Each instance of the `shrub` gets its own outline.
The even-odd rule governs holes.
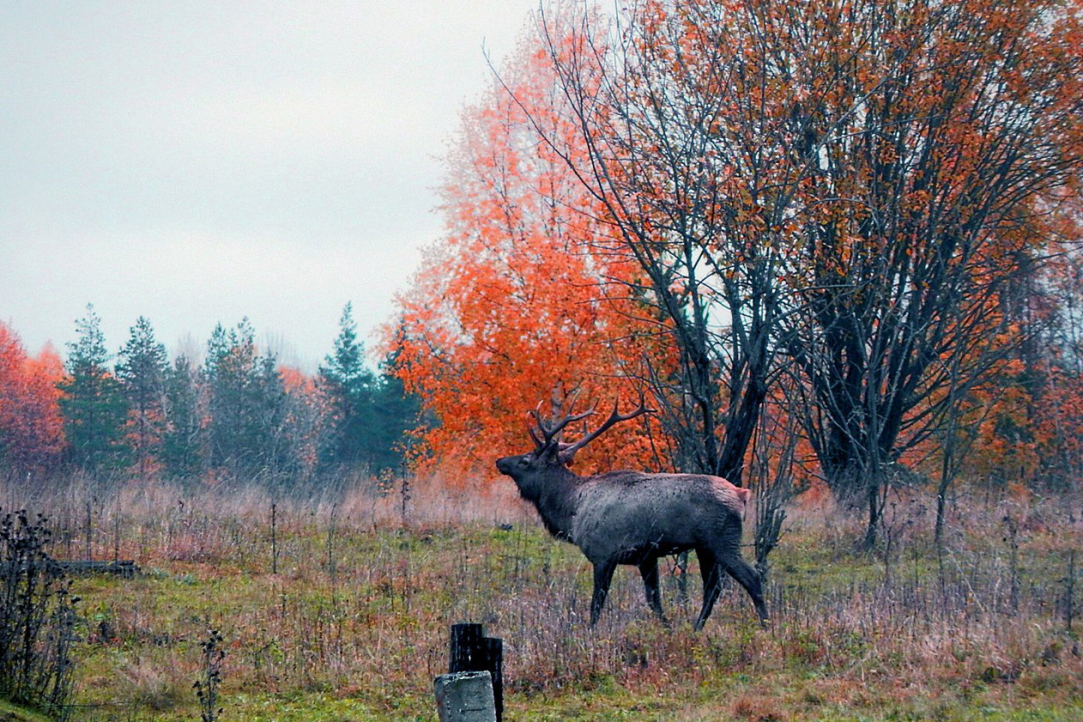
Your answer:
[[[0,516],[0,697],[41,709],[65,719],[72,686],[72,665],[70,650],[73,639],[74,601],[62,568],[45,551],[51,536],[45,517],[38,515],[32,522],[25,510]]]

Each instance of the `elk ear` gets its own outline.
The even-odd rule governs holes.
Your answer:
[[[570,466],[573,462],[577,449],[574,444],[561,442],[557,447],[557,457],[560,462],[566,466]]]

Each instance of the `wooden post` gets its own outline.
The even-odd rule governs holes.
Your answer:
[[[502,722],[503,706],[502,646],[502,639],[494,637],[484,637],[482,641],[484,657],[486,665],[485,669],[491,674],[497,722]]]
[[[452,625],[450,639],[449,673],[453,673],[465,671],[481,671],[475,665],[476,655],[478,654],[483,634],[483,625],[475,623],[462,623]]]
[[[86,541],[85,556],[87,560],[93,559],[92,552],[92,519],[91,515],[92,511],[91,501],[87,500],[85,505],[86,513],[85,536]]]
[[[272,502],[271,509],[271,535],[272,557],[272,574],[277,574],[277,566],[278,556],[277,552],[276,519],[277,504]]]
[[[449,665],[449,673],[480,671],[489,672],[492,682],[497,721],[501,722],[503,710],[502,675],[502,638],[485,637],[483,625],[475,623],[460,623],[451,626]]]
[[[1069,553],[1069,561],[1067,573],[1065,580],[1066,584],[1065,591],[1065,616],[1066,630],[1070,636],[1073,631],[1072,629],[1075,612],[1074,597],[1075,599],[1075,582],[1076,570],[1075,549],[1071,549]]]
[[[120,541],[119,537],[120,533],[120,514],[119,503],[115,513],[114,526],[114,559],[113,561],[115,565],[119,564],[119,551]]]

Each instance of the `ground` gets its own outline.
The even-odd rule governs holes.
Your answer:
[[[76,581],[80,622],[74,720],[188,720],[200,718],[193,684],[201,673],[200,645],[212,627],[221,631],[225,652],[220,693],[223,720],[432,720],[435,715],[431,680],[446,671],[448,627],[463,620],[485,623],[487,634],[504,638],[507,720],[532,720],[1065,720],[1083,719],[1083,663],[1078,636],[1079,576],[1072,553],[1081,546],[1080,509],[1063,500],[998,499],[955,511],[942,549],[930,542],[931,520],[917,501],[894,508],[880,549],[869,554],[854,548],[861,528],[831,510],[798,508],[772,560],[766,594],[773,624],[761,630],[744,591],[730,584],[703,633],[691,631],[701,594],[694,560],[688,599],[682,599],[673,561],[663,564],[665,605],[673,624],[666,628],[649,614],[635,569],[620,568],[600,625],[588,628],[590,567],[575,547],[552,540],[527,512],[485,512],[468,520],[380,516],[369,497],[333,502],[278,502],[273,534],[269,500],[255,492],[239,498],[161,488],[141,495],[120,495],[94,510],[91,552],[100,558],[134,558],[144,572],[139,578],[84,577]],[[79,513],[59,514],[58,555],[84,556]]]

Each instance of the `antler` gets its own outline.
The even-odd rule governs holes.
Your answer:
[[[540,440],[533,427],[528,425],[528,432],[535,444],[536,451],[552,444],[556,440],[559,444],[559,435],[567,425],[581,420],[593,414],[594,408],[580,414],[566,415],[559,421],[550,426],[543,421],[540,412],[541,402],[537,408],[529,412],[534,419],[535,423],[543,438]]]
[[[558,421],[548,425],[543,419],[541,413],[542,402],[533,410],[528,412],[527,431],[535,446],[535,454],[555,445],[562,460],[567,464],[576,453],[614,425],[618,423],[630,420],[647,413],[655,413],[655,410],[648,408],[641,396],[639,406],[627,414],[619,414],[619,403],[615,401],[612,411],[606,421],[594,431],[587,434],[574,443],[568,444],[560,443],[560,434],[568,425],[582,420],[594,414],[596,410],[596,406],[582,413],[565,415]],[[574,397],[569,407],[574,406]],[[528,419],[533,418],[533,425]]]
[[[561,458],[567,462],[571,460],[574,454],[617,423],[627,421],[648,413],[654,413],[654,409],[648,409],[641,397],[639,406],[631,412],[623,415],[619,413],[618,402],[614,402],[613,410],[608,418],[600,427],[584,436],[580,440],[561,449],[560,454]],[[593,413],[594,409],[579,416],[577,420]]]

